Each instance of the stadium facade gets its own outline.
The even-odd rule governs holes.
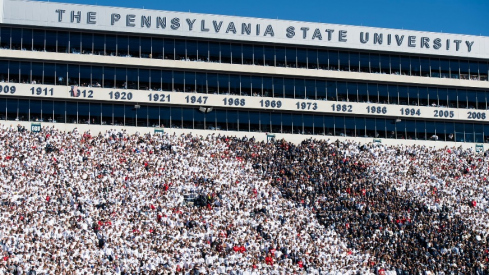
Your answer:
[[[394,143],[453,144],[483,148],[483,144],[489,142],[489,84],[488,80],[489,38],[464,35],[240,17],[33,1],[0,0],[0,118],[4,123],[56,125],[60,127],[125,127],[133,129],[153,128],[168,131],[201,131],[260,136],[272,134],[303,139],[308,136]]]

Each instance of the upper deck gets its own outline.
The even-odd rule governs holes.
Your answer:
[[[175,36],[266,43],[271,43],[352,49],[413,54],[423,54],[437,56],[459,57],[485,59],[489,59],[489,37],[392,29],[281,20],[179,12],[100,6],[21,0],[0,0],[0,23],[6,24],[52,28],[79,29],[108,32],[170,35]]]

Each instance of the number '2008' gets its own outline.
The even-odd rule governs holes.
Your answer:
[[[482,112],[470,112],[466,113],[468,114],[468,119],[480,119],[485,120],[486,118],[486,113]]]

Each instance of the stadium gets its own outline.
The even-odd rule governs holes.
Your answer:
[[[7,274],[431,274],[488,274],[488,194],[489,154],[485,152],[489,138],[489,37],[280,20],[22,0],[0,0],[0,197],[0,272]]]

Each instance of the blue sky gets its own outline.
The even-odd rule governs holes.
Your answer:
[[[247,0],[236,1],[222,0],[213,1],[177,0],[172,1],[150,0],[143,1],[111,0],[64,0],[55,2],[61,2],[150,9],[230,15],[303,21],[366,26],[439,32],[489,36],[489,0],[395,0],[347,0],[331,1],[325,0],[295,1],[269,1]]]

